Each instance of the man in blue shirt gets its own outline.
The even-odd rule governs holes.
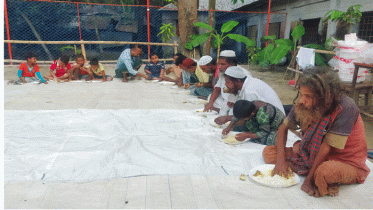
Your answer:
[[[136,58],[140,58],[139,57],[142,53],[142,52],[141,48],[137,45],[132,45],[131,48],[128,48],[123,51],[120,56],[118,60],[115,72],[117,78],[123,78],[121,82],[128,82],[127,75],[128,73],[133,76],[139,76],[148,79],[148,76],[144,74],[138,72],[134,69]]]

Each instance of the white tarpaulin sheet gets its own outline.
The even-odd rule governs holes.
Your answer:
[[[262,151],[265,146],[249,142],[239,145],[227,145],[221,141],[221,130],[209,124],[214,115],[207,118],[197,115],[195,111],[170,110],[89,110],[30,111],[4,111],[4,131],[5,135],[4,150],[4,181],[18,180],[79,181],[101,180],[109,178],[159,174],[183,174],[234,175],[247,174],[251,168],[263,164]],[[295,141],[295,135],[289,133],[292,137],[291,143]]]

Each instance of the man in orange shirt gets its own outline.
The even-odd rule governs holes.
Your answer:
[[[41,75],[39,71],[39,66],[36,64],[37,60],[37,55],[31,52],[30,52],[25,55],[26,61],[26,62],[21,64],[18,71],[18,76],[20,79],[16,81],[9,81],[9,83],[13,83],[17,85],[24,84],[22,83],[38,82],[47,84],[47,83]]]
[[[320,197],[328,194],[332,196],[337,196],[339,192],[338,184],[345,184],[364,183],[370,171],[366,164],[367,156],[367,145],[365,136],[364,125],[358,107],[350,97],[341,94],[341,85],[337,74],[327,69],[316,68],[305,71],[303,77],[299,80],[297,85],[299,89],[296,103],[278,130],[276,146],[267,146],[263,151],[263,157],[266,163],[276,164],[272,174],[277,174],[285,176],[289,175],[289,167],[295,172],[306,177],[301,189],[311,196]],[[294,143],[293,148],[285,148],[288,130],[301,128],[302,139]]]

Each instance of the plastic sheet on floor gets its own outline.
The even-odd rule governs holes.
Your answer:
[[[262,156],[263,145],[248,142],[240,145],[227,145],[221,141],[221,130],[210,125],[210,121],[215,116],[204,117],[197,115],[195,111],[163,110],[68,110],[46,111],[4,111],[4,131],[5,135],[4,150],[4,181],[18,180],[81,181],[102,180],[117,177],[126,177],[159,174],[188,174],[217,175],[238,175],[248,173],[250,169],[264,163]],[[296,140],[295,135],[291,135],[291,143]]]

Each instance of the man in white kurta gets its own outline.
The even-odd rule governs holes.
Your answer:
[[[218,111],[220,115],[224,116],[228,114],[228,112],[233,109],[232,108],[228,106],[228,101],[231,94],[227,93],[224,92],[224,88],[226,88],[225,83],[224,73],[227,68],[231,66],[235,66],[242,69],[245,74],[251,77],[251,73],[245,69],[239,66],[237,66],[236,55],[234,51],[230,50],[226,50],[221,52],[218,63],[219,65],[219,72],[218,81],[216,85],[214,87],[213,93],[210,95],[208,99],[209,103],[205,105],[205,109],[204,111],[214,110]]]
[[[234,86],[230,87],[230,92],[233,92],[233,96],[231,96],[229,101],[233,103],[238,100],[245,100],[252,101],[257,100],[261,101],[266,102],[273,105],[279,109],[285,114],[285,112],[282,103],[277,94],[269,85],[259,79],[248,76],[241,68],[233,67],[228,67],[224,75],[227,79],[231,78],[238,79]],[[241,80],[245,79],[244,82]]]

